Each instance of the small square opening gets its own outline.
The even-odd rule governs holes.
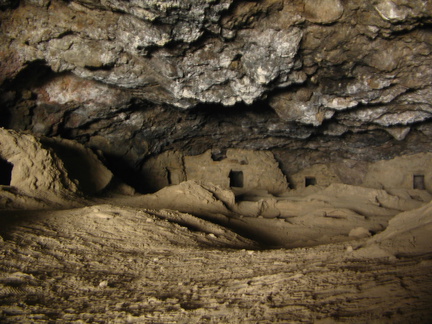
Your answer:
[[[241,171],[230,171],[229,175],[230,183],[230,187],[235,187],[242,188],[244,185],[244,181],[243,172]]]
[[[413,175],[413,189],[425,190],[425,182],[424,175]]]
[[[305,177],[305,187],[312,186],[317,184],[317,181],[315,177]]]

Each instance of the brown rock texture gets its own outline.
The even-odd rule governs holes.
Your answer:
[[[0,128],[0,158],[11,165],[10,182],[0,187],[0,197],[7,197],[2,202],[2,207],[11,208],[11,207],[36,208],[44,207],[54,204],[67,205],[76,205],[79,201],[79,197],[84,194],[93,194],[100,192],[108,186],[113,176],[111,172],[106,168],[92,151],[81,144],[68,140],[49,138],[39,139],[30,134],[25,134],[10,130]],[[27,196],[32,203],[25,202]]]
[[[44,197],[48,192],[52,195],[66,193],[72,193],[77,192],[77,186],[74,182],[70,180],[65,169],[62,161],[51,151],[44,149],[41,143],[33,136],[28,134],[24,135],[16,132],[4,129],[0,129],[1,151],[1,157],[13,165],[11,177],[10,185],[36,197]]]
[[[195,154],[232,147],[246,149],[271,149],[285,170],[296,172],[313,164],[345,159],[368,161],[393,158],[400,154],[430,151],[431,83],[432,4],[428,1],[380,0],[374,1],[307,0],[217,1],[210,0],[166,1],[25,1],[1,1],[0,21],[0,114],[2,126],[19,130],[27,129],[37,134],[75,139],[105,152],[112,167],[136,175],[143,161],[149,156],[173,149]],[[294,162],[285,154],[303,156]]]

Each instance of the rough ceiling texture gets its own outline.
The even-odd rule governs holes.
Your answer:
[[[230,147],[272,150],[286,173],[313,164],[345,159],[367,161],[390,158],[397,155],[431,150],[432,118],[432,2],[425,0],[293,0],[234,1],[230,0],[165,0],[161,1],[81,0],[66,1],[54,0],[0,0],[0,126],[33,132],[37,135],[58,136],[75,139],[105,153],[113,166],[117,163],[126,174],[126,164],[135,172],[146,157],[170,149],[182,150],[188,154],[199,154],[210,148],[218,152]]]

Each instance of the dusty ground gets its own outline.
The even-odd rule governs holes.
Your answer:
[[[0,185],[0,323],[349,323],[432,323],[432,196],[427,190],[409,189],[376,189],[333,183],[327,187],[311,186],[302,191],[293,190],[274,196],[262,191],[232,191],[207,183],[188,181],[167,187],[151,195],[133,195],[133,189],[121,183],[109,181],[112,175],[94,156],[84,164],[68,161],[70,169],[32,136],[1,130],[1,157],[13,165],[10,185]],[[78,175],[95,177],[86,181],[69,177],[75,168]],[[82,147],[74,146],[74,156],[86,150]],[[93,172],[80,173],[83,167]]]
[[[431,323],[432,316],[432,255],[428,254],[399,258],[392,256],[369,258],[357,253],[368,238],[306,248],[282,249],[262,249],[255,243],[236,234],[225,228],[187,214],[164,210],[159,211],[105,204],[88,207],[56,211],[4,211],[0,213],[0,234],[3,238],[0,259],[0,322],[5,323],[339,323]]]

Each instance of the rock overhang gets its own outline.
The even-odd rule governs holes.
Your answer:
[[[7,3],[2,10],[1,63],[1,90],[3,125],[10,128],[30,130],[36,134],[72,138],[137,165],[146,157],[166,150],[183,148],[189,153],[200,154],[209,149],[236,147],[250,149],[297,150],[301,147],[341,152],[337,142],[358,141],[378,136],[377,142],[385,143],[383,157],[392,158],[397,150],[388,147],[404,147],[404,154],[428,150],[426,137],[430,134],[432,68],[431,64],[432,38],[427,26],[431,23],[432,14],[428,4],[421,1],[408,7],[399,1],[380,1],[374,5],[361,1],[346,3],[338,0],[306,1],[203,1],[163,1],[104,2],[98,1],[23,1],[17,6]],[[375,160],[373,148],[360,157]],[[346,151],[341,156],[355,155]]]

